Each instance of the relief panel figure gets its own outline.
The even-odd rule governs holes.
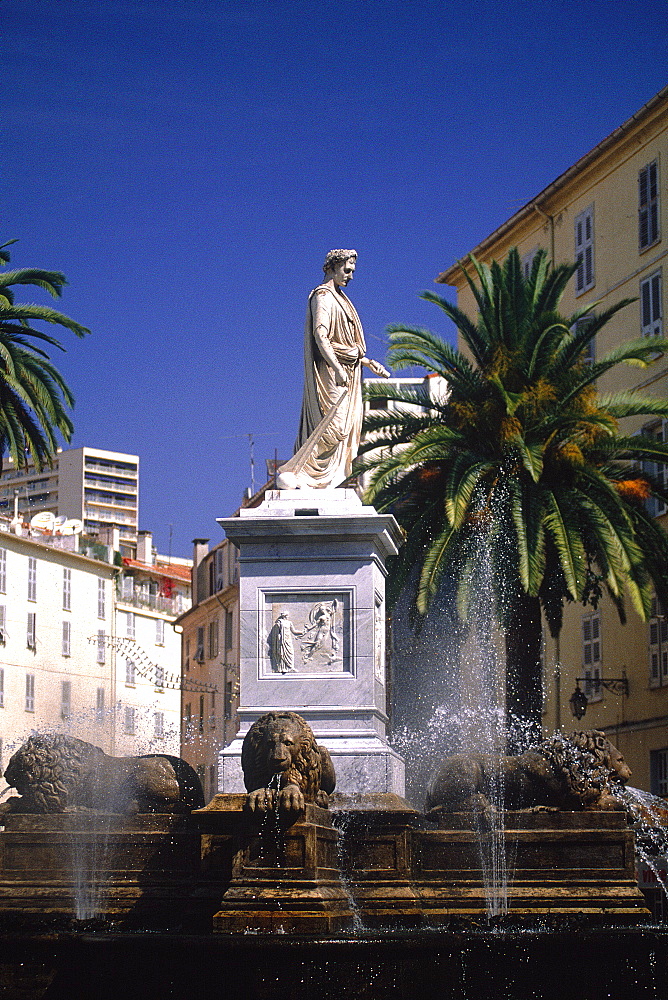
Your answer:
[[[290,620],[287,612],[281,612],[269,633],[268,642],[270,658],[273,670],[279,673],[295,672],[295,658],[293,641],[292,636],[300,637],[304,634],[303,630],[296,629]]]
[[[284,593],[265,594],[264,620],[268,661],[262,670],[265,676],[279,674],[344,672],[351,669],[350,656],[350,595],[343,592],[334,596],[322,592],[312,594]]]

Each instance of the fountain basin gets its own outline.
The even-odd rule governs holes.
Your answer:
[[[505,896],[505,910],[513,920],[533,920],[537,917],[569,915],[608,920],[617,924],[644,922],[650,917],[637,882],[633,833],[628,826],[625,813],[612,811],[520,811],[504,811],[502,831],[496,831],[501,840],[507,871],[507,883],[499,888]],[[447,922],[454,916],[480,918],[488,911],[490,894],[483,862],[495,831],[485,828],[484,819],[471,813],[450,813],[443,811],[438,818],[438,829],[417,831],[414,852],[413,878],[422,902],[426,922],[432,925]]]
[[[5,829],[0,835],[0,927],[61,925],[69,920],[101,918],[125,926],[175,927],[182,925],[185,912],[192,908],[193,888],[200,874],[200,833],[190,815],[140,814],[133,816],[88,812],[41,814],[8,813],[3,818]]]
[[[0,988],[10,1000],[110,1000],[141,995],[142,1000],[177,1000],[195,995],[202,1000],[220,1000],[220,996],[237,995],[249,1000],[283,1000],[289,996],[307,1000],[393,1000],[416,996],[435,996],[463,1000],[564,1000],[564,996],[594,1000],[653,1000],[664,996],[668,972],[668,935],[659,928],[579,928],[575,929],[496,930],[393,932],[303,938],[286,935],[68,934],[1,936]]]

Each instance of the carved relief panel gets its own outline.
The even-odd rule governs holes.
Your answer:
[[[260,676],[343,673],[352,671],[351,644],[351,591],[319,591],[299,592],[293,591],[263,592],[264,606],[261,610],[262,626],[261,633],[264,637],[264,647],[261,651],[260,664]]]

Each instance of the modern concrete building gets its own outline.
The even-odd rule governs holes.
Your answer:
[[[86,447],[58,451],[52,468],[39,473],[29,464],[26,469],[16,469],[9,459],[0,478],[0,506],[11,515],[17,505],[19,515],[29,518],[40,511],[50,511],[60,517],[82,520],[86,534],[97,535],[111,528],[118,528],[121,550],[124,555],[132,555],[135,548],[138,528],[139,456]]]
[[[664,333],[666,247],[668,232],[666,177],[668,173],[668,91],[667,87],[470,251],[481,261],[503,260],[512,246],[517,246],[527,270],[538,248],[545,248],[554,263],[578,261],[578,269],[562,303],[565,315],[595,300],[603,311],[623,297],[637,297],[637,303],[619,312],[598,336],[593,352],[600,357],[625,340]],[[617,743],[634,772],[633,783],[662,795],[668,795],[668,625],[664,609],[656,607],[656,615],[647,625],[628,607],[628,623],[622,627],[613,604],[604,599],[597,608],[567,605],[558,665],[553,641],[545,639],[544,722],[546,730],[573,725],[568,701],[580,677],[589,702],[581,727],[602,729]],[[637,387],[642,393],[664,397],[668,389],[668,360],[662,356],[650,370],[621,365],[598,383],[604,393]],[[454,265],[438,276],[437,281],[456,287],[458,306],[475,317],[476,305],[459,267]],[[643,428],[665,441],[666,422],[655,419]],[[666,509],[655,504],[651,511],[666,523]],[[640,430],[640,421],[626,421],[629,434]],[[651,473],[666,476],[666,467],[654,464]],[[628,697],[616,681],[628,679]]]

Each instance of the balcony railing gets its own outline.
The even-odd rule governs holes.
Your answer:
[[[113,465],[102,465],[92,462],[87,461],[84,469],[84,473],[93,472],[97,472],[103,474],[127,479],[136,481],[138,477],[138,469],[129,470]]]
[[[118,599],[119,603],[138,608],[144,608],[175,616],[180,614],[191,607],[191,600],[180,594],[172,597],[166,597],[161,595],[149,593],[136,589],[130,594],[119,592]]]
[[[119,511],[108,510],[103,508],[94,508],[86,507],[84,510],[84,517],[88,519],[103,521],[113,523],[119,523],[136,525],[137,517],[124,514]]]
[[[137,495],[137,483],[130,480],[125,484],[121,481],[110,483],[108,481],[86,476],[84,484],[85,488],[89,488],[130,494],[131,495]]]

